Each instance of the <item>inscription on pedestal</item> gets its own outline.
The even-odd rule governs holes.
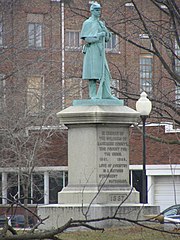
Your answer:
[[[109,201],[112,202],[121,202],[128,196],[125,194],[110,194],[109,197]]]
[[[97,143],[98,151],[98,173],[99,181],[100,183],[103,179],[103,183],[105,180],[105,184],[119,185],[120,184],[128,184],[129,182],[129,146],[128,129],[124,128],[99,128],[98,131],[98,139]]]

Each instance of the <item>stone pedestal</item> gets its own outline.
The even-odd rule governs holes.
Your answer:
[[[58,204],[109,204],[114,203],[118,204],[123,201],[127,203],[139,203],[139,193],[130,187],[129,182],[129,129],[130,125],[137,122],[139,115],[135,110],[123,105],[121,101],[109,100],[101,100],[95,103],[90,100],[83,100],[79,101],[74,101],[74,105],[58,113],[58,116],[61,124],[65,124],[68,128],[68,186],[63,189],[58,195]]]
[[[68,186],[63,189],[58,195],[58,204],[52,205],[43,205],[38,208],[38,214],[43,218],[49,217],[45,224],[40,226],[41,229],[50,229],[59,227],[68,222],[69,218],[76,219],[94,219],[112,217],[117,211],[117,216],[132,220],[137,218],[143,220],[148,214],[159,214],[159,207],[139,204],[139,193],[130,187],[129,182],[129,129],[130,125],[137,122],[139,115],[137,112],[123,105],[123,101],[113,100],[81,100],[73,102],[73,106],[62,111],[57,114],[61,124],[65,124],[68,128]],[[104,227],[118,226],[124,224],[128,224],[128,221],[105,220],[107,221],[94,221],[91,223],[93,226]]]
[[[72,204],[53,204],[51,205],[43,205],[38,207],[38,214],[43,218],[49,217],[45,222],[45,224],[40,225],[40,229],[48,230],[49,229],[54,229],[64,225],[68,222],[71,218],[75,220],[85,220],[85,215],[87,215],[88,219],[94,219],[105,218],[113,216],[117,212],[116,216],[124,219],[137,220],[143,220],[147,219],[147,216],[158,215],[160,211],[158,206],[153,206],[138,204],[123,204],[119,209],[117,213],[118,204],[92,204],[89,208],[89,205],[84,205],[82,208],[82,204],[78,205]],[[125,225],[132,224],[127,221],[118,221],[111,219],[113,220],[99,221],[93,221],[90,225],[97,227],[109,228],[110,227],[117,227]],[[82,228],[75,228],[74,232]]]

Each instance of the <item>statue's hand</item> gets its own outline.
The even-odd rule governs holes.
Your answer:
[[[101,37],[105,37],[106,36],[106,32],[101,32],[97,34],[99,35],[97,36]]]

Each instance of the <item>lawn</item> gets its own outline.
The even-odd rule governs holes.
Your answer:
[[[174,235],[161,232],[153,231],[142,227],[136,226],[132,226],[130,227],[123,227],[117,228],[107,229],[103,232],[97,231],[81,231],[65,233],[60,235],[60,239],[65,240],[180,240],[180,231],[178,231],[179,235],[175,234]],[[177,230],[173,232],[177,233]]]

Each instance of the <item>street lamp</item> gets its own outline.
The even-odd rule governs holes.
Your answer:
[[[145,92],[141,92],[139,100],[136,103],[136,109],[140,114],[141,120],[142,118],[143,128],[143,170],[142,187],[142,203],[147,203],[147,186],[146,169],[146,143],[145,139],[146,137],[145,126],[146,120],[150,113],[152,108],[152,104],[150,100],[147,98],[147,94]]]

